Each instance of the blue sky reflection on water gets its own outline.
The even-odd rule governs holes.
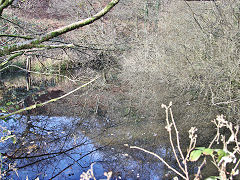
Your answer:
[[[81,173],[87,170],[90,164],[101,159],[101,153],[97,152],[90,153],[90,154],[82,159],[81,158],[86,154],[96,149],[89,139],[80,132],[74,132],[74,124],[80,119],[72,118],[60,117],[32,116],[31,118],[16,116],[15,119],[11,119],[7,122],[1,121],[1,127],[8,127],[8,130],[14,131],[18,139],[16,145],[13,145],[10,140],[6,143],[0,145],[1,152],[3,152],[7,149],[12,149],[6,154],[11,155],[14,151],[16,157],[35,156],[41,155],[40,157],[23,159],[17,160],[17,167],[21,167],[26,166],[26,167],[17,171],[20,178],[14,173],[11,173],[10,178],[16,179],[25,179],[27,175],[29,179],[33,179],[37,177],[41,179],[49,179],[57,174],[65,168],[72,164],[74,165],[62,172],[56,179],[79,179]],[[103,174],[103,169],[100,164],[96,164],[97,170],[96,174]],[[38,161],[40,162],[29,166],[25,165]],[[24,150],[13,150],[22,148]],[[61,154],[57,152],[63,152],[68,151]],[[41,156],[43,153],[46,156]],[[46,158],[46,160],[40,160]],[[81,159],[80,161],[76,160]]]
[[[155,161],[148,162],[146,154],[137,151],[125,157],[126,152],[119,150],[115,151],[110,147],[96,151],[95,151],[99,146],[83,134],[79,128],[78,129],[80,118],[58,117],[36,116],[27,117],[25,116],[17,116],[6,122],[1,121],[1,126],[6,127],[15,133],[18,139],[15,145],[10,141],[0,145],[0,151],[16,157],[29,157],[15,160],[18,168],[18,176],[13,172],[10,173],[9,177],[13,179],[24,179],[28,176],[29,179],[34,179],[38,177],[41,179],[50,179],[56,177],[53,179],[68,179],[72,180],[79,179],[80,175],[88,170],[92,162],[96,162],[93,167],[95,175],[97,179],[102,179],[107,178],[102,174],[110,170],[115,170],[114,179],[151,179],[162,179],[167,172],[162,163]],[[166,154],[166,149],[163,147],[158,149],[158,153]]]

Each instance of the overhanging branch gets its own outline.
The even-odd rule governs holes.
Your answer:
[[[88,18],[71,24],[60,28],[53,31],[47,33],[34,39],[26,41],[22,43],[18,43],[11,45],[7,45],[0,48],[0,57],[7,55],[15,51],[34,48],[37,45],[41,43],[49,40],[58,36],[66,33],[79,28],[90,24],[104,16],[107,13],[121,0],[112,0],[106,7],[96,14],[91,17]]]
[[[13,0],[1,0],[0,3],[0,17],[2,14],[3,10],[13,3]]]

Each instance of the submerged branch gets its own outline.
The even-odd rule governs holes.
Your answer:
[[[62,96],[52,99],[51,99],[48,101],[42,103],[36,104],[30,106],[16,111],[6,115],[2,116],[0,116],[0,119],[4,119],[13,115],[21,113],[25,111],[34,109],[38,107],[41,107],[49,103],[54,102],[66,97],[67,96],[77,91],[82,88],[87,86],[97,80],[100,76],[97,76],[97,77],[86,83],[71,91],[67,93]]]

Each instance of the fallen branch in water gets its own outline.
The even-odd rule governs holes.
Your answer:
[[[75,92],[84,87],[85,87],[90,84],[97,80],[100,76],[98,76],[88,82],[71,91],[67,93],[62,96],[52,99],[51,99],[47,101],[42,103],[36,104],[30,106],[16,111],[6,115],[2,116],[0,116],[0,119],[4,119],[10,116],[21,113],[25,111],[34,109],[38,107],[41,107],[49,103],[54,102],[66,97],[67,96]]]

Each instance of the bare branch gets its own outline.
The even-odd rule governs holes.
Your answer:
[[[26,39],[33,39],[33,37],[29,36],[18,35],[12,34],[0,34],[0,37],[12,37]]]
[[[0,67],[5,65],[6,64],[10,61],[14,59],[19,56],[23,55],[25,53],[23,52],[18,52],[12,55],[4,61],[0,63]],[[1,71],[1,70],[0,69],[0,71]]]
[[[135,146],[130,146],[131,149],[138,149],[152,155],[156,157],[162,162],[170,169],[180,176],[184,179],[188,179],[186,177],[176,170],[169,165],[166,161],[156,154],[154,153],[139,147]]]
[[[32,40],[26,41],[22,43],[19,43],[11,45],[7,45],[0,48],[0,57],[3,56],[8,55],[13,52],[16,51],[21,50],[34,48],[35,47],[41,43],[47,41],[51,39],[59,36],[66,33],[79,28],[90,24],[94,22],[102,17],[112,9],[120,0],[112,0],[106,7],[99,12],[93,16],[89,18],[76,22],[47,33]]]

